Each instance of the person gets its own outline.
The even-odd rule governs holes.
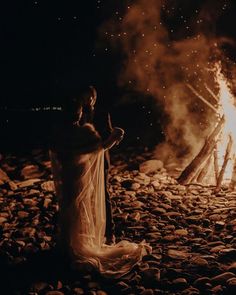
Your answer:
[[[139,244],[123,241],[116,244],[109,245],[105,244],[106,211],[105,206],[104,165],[104,152],[112,147],[122,139],[123,135],[122,129],[114,127],[108,139],[102,140],[99,134],[91,123],[82,122],[83,112],[83,104],[76,101],[76,106],[72,103],[70,107],[65,111],[66,115],[63,124],[63,128],[59,128],[52,142],[50,154],[52,162],[52,169],[56,191],[59,201],[59,226],[58,243],[62,254],[68,256],[74,268],[80,269],[94,269],[100,272],[103,276],[117,278],[125,274],[131,270],[134,265],[138,263],[147,252],[151,250],[150,246],[143,242]]]
[[[113,127],[112,127],[110,115],[104,108],[100,109],[96,108],[96,113],[95,110],[95,105],[97,101],[97,92],[94,86],[90,86],[85,88],[82,92],[80,97],[78,97],[78,100],[81,100],[83,104],[83,114],[81,120],[84,123],[92,123],[98,131],[102,139],[107,138],[112,132]],[[108,189],[108,181],[110,166],[110,160],[109,149],[104,151],[104,165],[105,173],[104,172],[105,179],[105,192],[106,214],[106,232],[105,230],[106,243],[111,244],[115,242],[115,234],[114,236],[115,225],[113,220],[112,207],[110,195]],[[124,130],[120,140],[116,142],[117,146],[123,138]]]

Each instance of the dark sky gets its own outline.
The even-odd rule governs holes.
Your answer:
[[[98,50],[98,29],[105,20],[111,18],[117,10],[122,12],[122,7],[134,1],[108,0],[43,0],[17,0],[8,0],[1,8],[0,22],[1,26],[1,87],[0,92],[1,105],[16,106],[25,106],[37,104],[54,104],[60,103],[59,95],[78,85],[95,84],[98,89],[110,91],[114,87],[116,78],[116,63],[112,61],[113,55],[107,55],[102,46]],[[208,2],[210,8],[214,9],[214,3],[222,4],[227,2],[227,9],[217,21],[216,34],[228,35],[235,37],[234,20],[236,16],[236,6],[235,1],[206,1],[200,0],[195,1],[179,0],[178,5],[183,8],[184,13],[190,17],[193,10]],[[168,20],[173,25],[174,16]],[[166,1],[169,6],[175,1]]]
[[[95,48],[97,29],[100,25],[104,16],[102,10],[99,6],[100,1],[60,1],[52,0],[48,1],[34,0],[26,1],[7,1],[2,10],[1,23],[1,72],[3,88],[1,90],[1,103],[21,105],[34,102],[50,103],[56,100],[56,96],[65,88],[69,88],[77,83],[93,83],[96,75],[94,70],[96,62]]]

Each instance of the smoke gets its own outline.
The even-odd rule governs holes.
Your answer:
[[[176,34],[174,29],[163,21],[163,15],[175,5],[177,1],[169,1],[172,5],[167,6],[162,4],[168,1],[154,0],[136,0],[126,11],[123,17],[119,17],[119,21],[113,19],[102,27],[114,49],[119,50],[123,53],[123,65],[118,81],[120,86],[135,90],[147,95],[152,95],[161,106],[166,115],[166,119],[163,124],[166,139],[165,143],[157,147],[156,156],[167,161],[171,158],[177,160],[187,155],[191,158],[197,153],[214,121],[215,115],[213,111],[201,101],[188,89],[187,84],[191,85],[203,96],[214,105],[214,99],[206,89],[205,84],[214,89],[214,78],[211,70],[215,62],[221,55],[219,47],[221,40],[214,37],[211,21],[217,19],[216,13],[211,17],[209,13],[209,8],[206,4],[207,12],[203,9],[196,12],[194,18],[187,22],[182,14],[177,15],[182,23],[181,29]],[[211,33],[206,34],[207,22],[211,28]],[[205,20],[204,24],[202,24],[205,15]],[[201,28],[201,33],[197,28]]]

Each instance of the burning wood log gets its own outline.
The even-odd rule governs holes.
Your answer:
[[[211,153],[206,161],[204,166],[200,172],[197,178],[197,182],[201,182],[200,183],[202,182],[204,178],[207,174],[209,170],[210,165],[211,165],[212,160],[212,156]]]
[[[197,180],[202,170],[204,165],[200,165],[200,167],[198,167],[198,169],[194,176],[189,180],[189,183],[196,183],[197,185],[198,181],[199,180]]]
[[[197,90],[193,88],[190,84],[187,84],[187,86],[197,97],[212,109],[215,113],[219,114],[219,112],[218,108],[217,108],[214,106],[207,100],[201,95],[197,92]]]
[[[225,120],[224,116],[222,116],[220,120],[211,134],[206,140],[205,143],[200,151],[192,161],[184,170],[181,174],[178,179],[178,182],[182,184],[188,184],[195,175],[199,168],[208,158],[212,153],[215,147],[217,140],[218,136],[220,133],[224,124]]]
[[[219,176],[219,171],[218,158],[217,145],[214,150],[214,155],[213,153],[214,159],[214,166],[215,178],[217,184],[217,180]]]
[[[215,101],[217,104],[217,106],[219,102],[219,98],[218,98],[216,94],[215,96],[215,93],[210,89],[206,83],[204,85],[207,90],[215,100]]]
[[[195,174],[189,181],[189,183],[200,183],[199,178],[200,177],[201,177],[200,175],[204,173],[205,175],[207,172],[207,166],[209,158],[212,158],[211,157],[211,155],[208,156],[210,157],[204,161],[204,162],[200,164]],[[206,173],[202,172],[206,170]],[[200,180],[203,180],[203,176],[202,179]]]
[[[234,164],[233,169],[231,181],[229,187],[231,190],[234,190],[236,185],[236,157],[234,160]]]
[[[224,158],[223,164],[219,174],[219,178],[218,176],[217,182],[216,191],[220,189],[221,184],[223,180],[224,174],[229,160],[230,160],[232,145],[233,145],[233,141],[231,136],[229,136],[229,140],[227,146],[226,152]]]
[[[206,140],[201,150],[188,166],[185,169],[179,177],[178,180],[181,184],[188,184],[193,181],[198,183],[201,182],[210,170],[214,171],[216,190],[218,190],[225,179],[224,174],[232,173],[231,184],[230,185],[233,189],[236,185],[236,150],[233,151],[233,146],[236,142],[236,135],[234,127],[236,123],[236,107],[234,102],[235,100],[233,95],[229,87],[227,79],[222,72],[222,68],[220,63],[216,63],[215,68],[215,78],[219,89],[217,96],[214,92],[205,82],[204,85],[210,97],[210,101],[204,98],[200,92],[190,84],[186,84],[193,94],[213,110],[219,119],[220,120],[211,134]],[[219,169],[218,159],[220,150],[219,152],[216,147],[224,147],[224,139],[227,135],[229,139],[227,143],[227,147],[225,151],[222,167]],[[232,172],[229,170],[233,167],[227,163],[231,160],[234,161],[235,166]],[[227,172],[226,171],[227,165],[229,168]],[[222,138],[218,138],[221,133]],[[211,164],[211,159],[214,162]]]

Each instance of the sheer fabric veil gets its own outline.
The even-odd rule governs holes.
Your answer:
[[[79,268],[84,267],[95,268],[104,276],[117,278],[129,272],[135,264],[137,264],[147,252],[151,251],[151,247],[143,242],[139,244],[129,242],[124,240],[114,245],[105,245],[105,229],[106,221],[105,198],[104,175],[104,150],[100,149],[91,153],[75,155],[70,159],[63,160],[59,159],[57,153],[51,151],[52,168],[57,195],[59,199],[59,243],[63,249],[69,252],[74,266]]]

